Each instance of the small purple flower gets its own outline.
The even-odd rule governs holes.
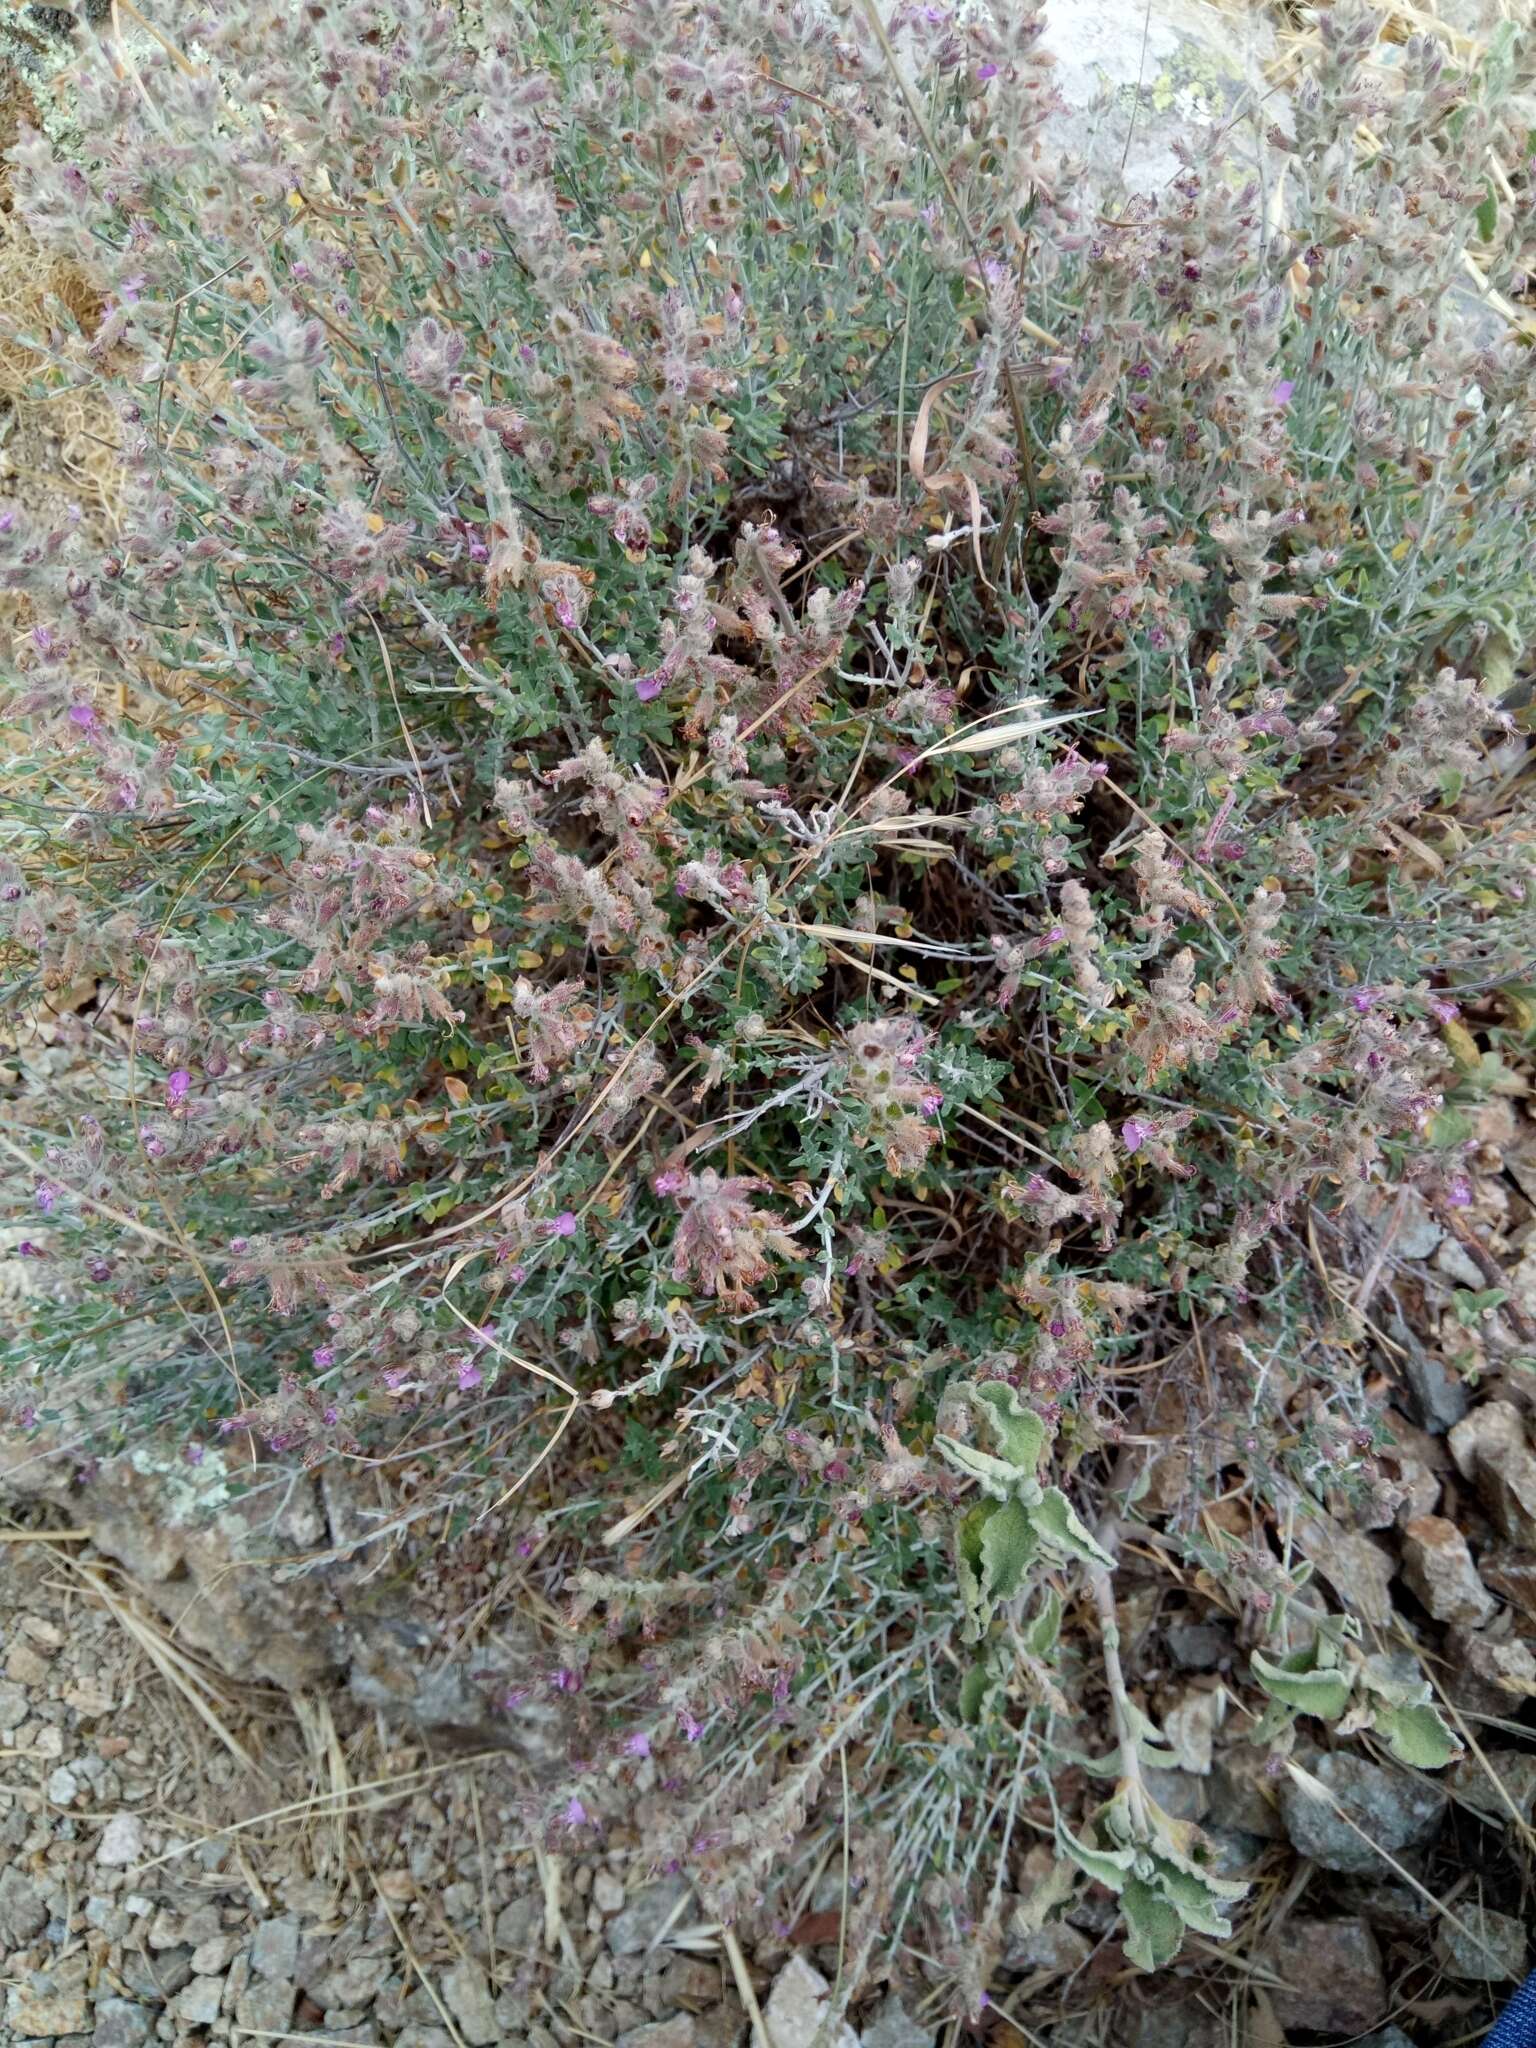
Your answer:
[[[667,1197],[676,1195],[685,1184],[686,1176],[682,1170],[674,1168],[659,1173],[653,1177],[653,1188],[657,1195]]]
[[[1294,380],[1284,379],[1276,384],[1272,393],[1272,402],[1278,407],[1283,407],[1288,404],[1294,392],[1295,386]]]
[[[1155,1125],[1142,1119],[1131,1118],[1122,1123],[1121,1132],[1122,1141],[1128,1153],[1134,1154],[1148,1138],[1155,1134]]]
[[[944,1098],[941,1090],[929,1089],[920,1097],[920,1108],[923,1115],[928,1118],[936,1117],[941,1109]]]
[[[482,1383],[483,1376],[472,1360],[466,1359],[461,1361],[457,1369],[457,1383],[460,1391],[469,1392]]]
[[[315,1366],[323,1370],[329,1368],[335,1364],[336,1358],[335,1348],[328,1344],[323,1344],[314,1348],[312,1355],[312,1360]]]
[[[652,1755],[650,1737],[642,1730],[629,1735],[624,1744],[625,1754],[642,1759],[648,1758]]]
[[[190,1442],[184,1447],[183,1454],[184,1463],[195,1468],[203,1464],[206,1454],[205,1448],[200,1442]]]
[[[1460,1014],[1459,1006],[1453,1002],[1446,999],[1432,997],[1428,1001],[1428,1008],[1437,1021],[1445,1024],[1456,1020]]]
[[[188,1093],[191,1083],[190,1071],[180,1068],[171,1073],[167,1080],[165,1090],[167,1108],[173,1110],[183,1102]]]
[[[987,62],[977,67],[976,76],[979,82],[986,83],[997,76],[999,67],[994,63]]]
[[[1378,992],[1369,988],[1354,990],[1348,997],[1349,1004],[1361,1015],[1369,1014],[1378,1001]]]
[[[53,1213],[60,1190],[48,1180],[40,1180],[36,1186],[35,1195],[36,1206],[44,1215]]]
[[[581,1674],[571,1667],[561,1667],[551,1674],[550,1683],[557,1692],[571,1694],[579,1692],[582,1687]]]
[[[637,676],[634,680],[634,689],[636,697],[643,702],[652,701],[661,694],[664,687],[664,680],[660,673],[652,673]]]
[[[590,1815],[579,1797],[572,1795],[564,1808],[563,1819],[567,1826],[575,1828],[590,1824]]]
[[[28,1239],[23,1239],[16,1247],[17,1255],[23,1258],[43,1259],[47,1256],[46,1252],[40,1247]]]
[[[72,723],[83,730],[89,731],[97,725],[97,715],[93,707],[87,704],[76,703],[70,706],[68,716]]]
[[[679,1710],[679,1724],[686,1740],[691,1743],[698,1741],[704,1732],[703,1724],[685,1707]]]
[[[577,1228],[577,1216],[567,1209],[554,1218],[547,1221],[541,1226],[548,1237],[569,1238],[575,1235]]]
[[[86,1269],[88,1277],[95,1284],[103,1284],[111,1278],[114,1269],[110,1261],[99,1257],[88,1260]]]
[[[1473,1200],[1473,1188],[1467,1176],[1458,1174],[1451,1177],[1446,1184],[1445,1199],[1448,1207],[1460,1208],[1469,1206]]]

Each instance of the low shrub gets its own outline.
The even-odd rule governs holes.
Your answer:
[[[0,515],[10,762],[0,872],[24,1301],[4,1367],[9,1422],[89,1464],[156,1427],[238,1486],[281,1463],[365,1460],[389,1489],[379,1543],[436,1514],[565,1615],[548,1684],[571,1696],[572,1774],[529,1807],[550,1842],[577,1842],[625,1798],[721,1916],[757,1912],[796,1869],[824,1789],[854,1856],[845,1984],[903,1940],[941,1962],[973,2006],[994,1959],[999,1903],[1040,1832],[1124,1899],[1133,1961],[1166,1962],[1188,1925],[1219,1934],[1240,1893],[1151,1795],[1144,1767],[1169,1756],[1121,1669],[1112,1568],[1130,1527],[1241,1615],[1282,1749],[1293,1717],[1375,1700],[1380,1732],[1421,1763],[1450,1754],[1434,1711],[1368,1666],[1291,1552],[1294,1518],[1379,1497],[1386,1430],[1344,1274],[1381,1200],[1415,1197],[1464,1234],[1474,1105],[1527,1025],[1533,850],[1512,687],[1532,623],[1531,39],[1506,26],[1476,59],[1348,3],[1320,15],[1290,90],[1189,141],[1166,190],[1104,190],[1062,160],[1038,8],[835,0],[594,0],[461,17],[416,1],[229,2],[125,43],[84,34],[71,140],[27,134],[13,153],[14,207],[39,249],[98,295],[11,333],[44,390],[105,393],[122,428],[117,523]],[[1489,1286],[1486,1343],[1523,1342]],[[1083,1774],[1114,1740],[1102,1805]]]

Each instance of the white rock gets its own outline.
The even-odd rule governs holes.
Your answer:
[[[825,2018],[830,1991],[828,1980],[798,1953],[782,1968],[774,1982],[763,2014],[772,2048],[812,2048]],[[862,2048],[857,2034],[845,2023],[828,2031],[821,2048]]]
[[[72,1803],[79,1789],[78,1781],[74,1773],[67,1766],[60,1766],[51,1773],[47,1783],[47,1796],[51,1802],[66,1807]]]
[[[1228,122],[1241,105],[1260,114],[1259,126],[1277,121],[1284,104],[1263,72],[1274,49],[1273,32],[1253,13],[1238,18],[1205,0],[1051,0],[1043,43],[1056,60],[1051,79],[1068,109],[1052,123],[1053,140],[1084,162],[1094,182],[1125,180],[1132,191],[1147,192],[1164,188],[1180,171],[1173,141],[1190,141],[1201,123]],[[1228,146],[1241,153],[1254,147],[1254,121],[1244,120],[1227,137]]]
[[[144,1829],[142,1820],[135,1814],[125,1812],[113,1816],[106,1826],[96,1853],[96,1862],[109,1867],[127,1867],[141,1860],[144,1846]]]
[[[593,1903],[603,1915],[612,1915],[621,1910],[626,1900],[626,1889],[622,1880],[612,1872],[600,1868],[594,1878],[592,1891]]]

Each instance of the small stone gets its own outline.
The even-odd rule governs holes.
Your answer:
[[[464,1957],[443,1973],[440,1986],[441,1995],[471,2048],[487,2048],[499,2039],[499,2029],[487,1978],[484,1971],[470,1959]]]
[[[1209,1671],[1218,1669],[1233,1653],[1233,1639],[1229,1630],[1216,1623],[1176,1623],[1168,1625],[1165,1638],[1172,1661],[1184,1671]]]
[[[1406,1885],[1384,1880],[1359,1882],[1349,1887],[1349,1900],[1377,1931],[1406,1938],[1422,1936],[1435,1916],[1434,1906]]]
[[[592,1889],[593,1902],[601,1913],[611,1916],[623,1908],[626,1897],[626,1888],[621,1878],[605,1869],[596,1872]]]
[[[1455,1800],[1503,1826],[1511,1825],[1513,1813],[1528,1823],[1536,1812],[1536,1754],[1484,1747],[1481,1756],[1468,1755],[1458,1761],[1447,1774],[1446,1783]]]
[[[150,1953],[134,1948],[124,1949],[120,1970],[126,1989],[147,2002],[165,2002],[186,1985],[190,1977],[190,1948],[183,1946]]]
[[[66,1807],[72,1803],[79,1791],[79,1780],[67,1766],[59,1766],[49,1776],[46,1789],[48,1799],[55,1804]]]
[[[0,1683],[0,1733],[11,1733],[26,1719],[29,1710],[26,1693],[20,1685],[9,1683]]]
[[[103,1866],[121,1868],[135,1864],[142,1858],[144,1846],[144,1825],[138,1815],[126,1811],[115,1815],[107,1822],[96,1852],[96,1861]]]
[[[617,1956],[640,1955],[649,1950],[676,1914],[681,1918],[681,1909],[691,1889],[686,1879],[674,1877],[646,1887],[625,1905],[607,1924],[604,1938],[611,1953]]]
[[[1296,1532],[1297,1546],[1331,1587],[1345,1608],[1371,1627],[1387,1630],[1394,1620],[1390,1588],[1397,1564],[1385,1546],[1368,1535],[1346,1529],[1326,1516],[1299,1523]]]
[[[1353,2048],[1416,2048],[1410,2038],[1397,2025],[1390,2025],[1358,2040],[1353,2044]]]
[[[696,2017],[696,2048],[751,2048],[746,2018],[741,2006],[732,1999]]]
[[[1491,1591],[1518,1609],[1528,1619],[1536,1620],[1536,1552],[1502,1547],[1486,1550],[1480,1561],[1481,1577]]]
[[[294,1979],[297,1970],[299,1937],[298,1917],[289,1915],[260,1922],[253,1932],[250,1949],[251,1968],[255,1976],[269,1981],[284,1982]]]
[[[110,1997],[97,2001],[94,2012],[93,2048],[142,2048],[150,2034],[151,2014],[146,2007],[122,1998]]]
[[[7,1653],[5,1668],[8,1677],[18,1685],[30,1691],[36,1691],[46,1687],[49,1677],[49,1666],[31,1645],[22,1641],[15,1641]]]
[[[1523,1923],[1507,1915],[1459,1901],[1453,1919],[1443,1916],[1435,1934],[1435,1953],[1449,1975],[1466,1981],[1496,1983],[1524,1977],[1527,1965],[1527,1943]]]
[[[1521,1638],[1499,1632],[1506,1615],[1481,1632],[1454,1625],[1447,1631],[1445,1683],[1449,1696],[1462,1711],[1511,1718],[1519,1714],[1525,1702],[1536,1694],[1536,1658]]]
[[[874,2016],[862,2030],[863,2048],[933,2048],[935,2029],[918,2022],[909,2014],[899,1998],[893,1993],[887,1997]]]
[[[36,1883],[18,1868],[13,1866],[0,1873],[0,1952],[10,1948],[20,1948],[42,1931],[48,1920],[47,1906]]]
[[[522,1960],[537,1948],[543,1917],[543,1901],[536,1895],[529,1895],[512,1901],[497,1914],[494,1927],[496,1947],[499,1953]]]
[[[1209,1823],[1214,1826],[1234,1828],[1267,1840],[1286,1840],[1286,1829],[1279,1807],[1279,1784],[1268,1772],[1266,1754],[1246,1745],[1236,1745],[1216,1761],[1210,1782],[1209,1801]]]
[[[1172,2002],[1153,2005],[1141,2013],[1132,2039],[1132,2048],[1226,2048],[1230,2036],[1219,2019],[1199,2004]]]
[[[666,2019],[645,2024],[617,2036],[617,2048],[695,2048],[696,2021],[689,2014],[676,2014]]]
[[[811,2048],[822,2029],[831,1988],[827,1979],[798,1953],[785,1964],[774,1981],[763,2014],[772,2048]],[[844,2022],[823,2035],[823,2048],[860,2048],[858,2035]]]
[[[1436,1221],[1423,1198],[1414,1190],[1404,1189],[1398,1198],[1398,1221],[1390,1241],[1389,1250],[1397,1257],[1416,1262],[1425,1260],[1432,1256],[1444,1238],[1445,1228]]]
[[[441,1905],[444,1916],[452,1923],[464,1923],[474,1918],[479,1906],[480,1895],[478,1887],[466,1881],[457,1881],[447,1885],[441,1893]]]
[[[1438,1830],[1446,1805],[1445,1793],[1429,1780],[1372,1764],[1342,1751],[1320,1757],[1312,1773],[1355,1824],[1352,1828],[1331,1804],[1314,1797],[1289,1776],[1281,1789],[1282,1813],[1289,1836],[1296,1849],[1324,1869],[1385,1878],[1394,1874],[1383,1853],[1400,1859],[1403,1851],[1426,1842]]]
[[[1208,1791],[1203,1779],[1189,1771],[1147,1767],[1143,1773],[1150,1795],[1162,1809],[1176,1820],[1198,1822],[1204,1818],[1208,1807]]]
[[[109,1941],[122,1941],[131,1930],[132,1917],[117,1900],[105,1895],[89,1895],[84,1908],[87,1924],[104,1934]]]
[[[452,2037],[444,2028],[427,2024],[410,2024],[403,2028],[395,2037],[394,2048],[454,2048]]]
[[[1471,1397],[1466,1384],[1454,1367],[1439,1355],[1425,1350],[1414,1334],[1399,1319],[1393,1334],[1404,1349],[1403,1368],[1412,1399],[1412,1406],[1424,1431],[1431,1436],[1444,1436],[1468,1415]]]
[[[1086,1935],[1064,1920],[1055,1920],[1007,1942],[1003,1958],[1006,1967],[1023,1971],[1047,1971],[1057,1974],[1069,1974],[1082,1966],[1092,1953],[1092,1944]],[[931,2048],[933,2034],[930,2028],[920,2037]]]
[[[195,1975],[221,1975],[228,1970],[230,1964],[242,1945],[243,1937],[237,1934],[220,1934],[201,1941],[194,1949],[191,1959],[191,1968]]]
[[[1360,1919],[1321,1920],[1289,1919],[1272,1942],[1264,1960],[1288,1988],[1270,1992],[1275,2014],[1284,2028],[1347,2035],[1359,2033],[1382,2019],[1388,2000],[1380,1952],[1368,1927]]]
[[[1391,1419],[1395,1442],[1380,1449],[1379,1461],[1388,1485],[1394,1519],[1400,1525],[1413,1518],[1433,1514],[1439,1502],[1442,1490],[1443,1452],[1428,1433],[1395,1416]]]
[[[280,1985],[269,1978],[254,1978],[236,2000],[236,2021],[244,2028],[254,2028],[258,2034],[281,2034],[291,2020],[299,1992],[297,1985]]]
[[[1404,1579],[1434,1619],[1475,1627],[1490,1619],[1499,1605],[1480,1580],[1466,1540],[1454,1523],[1442,1517],[1426,1514],[1408,1522],[1403,1531]]]
[[[322,2009],[364,2007],[369,2004],[390,1971],[387,1957],[354,1955],[344,1961],[312,1971],[301,1970],[299,1982],[309,1995]]]
[[[219,2017],[222,2005],[224,1982],[222,1977],[196,1976],[176,1995],[173,2008],[177,2017],[187,2026],[210,2027]]]
[[[679,2008],[694,2011],[717,2003],[721,1994],[721,1975],[719,1966],[700,1957],[679,1954],[671,1958],[656,1978],[657,2011],[662,2013]]]
[[[1460,1471],[1473,1480],[1506,1542],[1527,1549],[1536,1548],[1536,1458],[1529,1448],[1520,1411],[1509,1402],[1486,1401],[1449,1432],[1449,1444]]]
[[[81,1956],[78,1967],[64,1963],[52,1971],[35,1974],[24,1983],[11,1985],[6,2002],[6,2018],[14,2037],[52,2037],[85,2032],[88,2020],[84,1960]]]

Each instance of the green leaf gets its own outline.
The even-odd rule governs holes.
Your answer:
[[[1174,1859],[1154,1850],[1153,1859],[1156,1869],[1156,1882],[1177,1909],[1187,1925],[1214,1938],[1225,1939],[1231,1934],[1230,1924],[1221,1910],[1222,1903],[1233,1903],[1247,1894],[1247,1885],[1191,1871],[1185,1859]]]
[[[1076,1515],[1064,1493],[1055,1488],[1046,1488],[1039,1504],[1032,1511],[1031,1517],[1036,1534],[1050,1547],[1060,1553],[1109,1570],[1115,1561],[1096,1541]]]
[[[1001,1455],[1011,1466],[1031,1478],[1035,1474],[1046,1439],[1045,1427],[1040,1418],[1021,1404],[1017,1391],[1005,1383],[987,1383],[971,1389],[972,1404],[986,1417]]]
[[[1121,1903],[1130,1932],[1125,1947],[1126,1958],[1141,1970],[1155,1971],[1171,1963],[1181,1947],[1185,1929],[1180,1912],[1153,1885],[1133,1876],[1126,1883],[1121,1895]]]
[[[985,1601],[982,1588],[982,1537],[986,1522],[997,1510],[996,1503],[984,1502],[959,1519],[955,1533],[957,1579],[966,1620],[962,1638],[968,1642],[978,1642],[990,1618],[990,1609]]]
[[[981,1533],[981,1591],[983,1600],[989,1603],[1010,1599],[1019,1591],[1039,1551],[1039,1543],[1028,1511],[1015,1499],[997,1507],[988,1518]]]
[[[1365,1688],[1392,1707],[1415,1706],[1432,1700],[1432,1689],[1410,1652],[1371,1653],[1363,1659],[1358,1670],[1358,1678]]]
[[[1022,1629],[1021,1638],[1024,1649],[1035,1657],[1046,1657],[1054,1647],[1058,1637],[1062,1615],[1062,1603],[1054,1589],[1048,1587],[1040,1613]]]
[[[1471,1290],[1457,1289],[1452,1296],[1452,1305],[1458,1321],[1464,1327],[1475,1327],[1487,1313],[1502,1306],[1509,1298],[1509,1290],[1501,1287],[1484,1290]]]
[[[1062,1853],[1071,1858],[1087,1875],[1115,1892],[1122,1890],[1134,1866],[1138,1852],[1133,1845],[1111,1850],[1093,1848],[1076,1840],[1058,1821],[1057,1844]]]
[[[1459,1744],[1433,1705],[1421,1704],[1394,1708],[1376,1715],[1374,1725],[1385,1738],[1394,1756],[1405,1765],[1422,1770],[1441,1769],[1462,1753]]]
[[[1002,1501],[1011,1497],[1019,1476],[1014,1467],[1002,1460],[950,1437],[941,1435],[935,1439],[938,1450],[962,1473],[978,1481],[995,1500]]]
[[[962,1721],[967,1725],[976,1725],[981,1719],[987,1698],[996,1683],[986,1662],[981,1662],[969,1667],[961,1682],[959,1697],[959,1709]]]
[[[1288,1670],[1285,1665],[1272,1663],[1256,1650],[1249,1658],[1254,1675],[1267,1694],[1286,1705],[1326,1720],[1337,1719],[1345,1710],[1351,1688],[1351,1674],[1342,1670]]]
[[[1498,214],[1498,202],[1496,192],[1489,182],[1485,187],[1485,197],[1476,209],[1475,218],[1481,239],[1486,243],[1492,241],[1496,230]]]

